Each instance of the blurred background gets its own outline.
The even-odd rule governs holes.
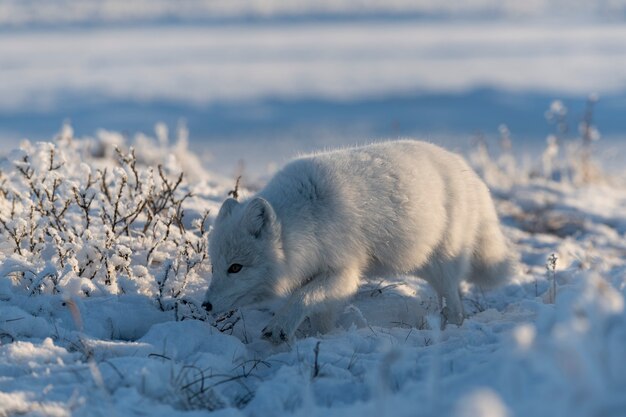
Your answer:
[[[617,151],[626,132],[626,1],[622,0],[418,0],[350,0],[346,1],[262,0],[82,0],[0,0],[0,145],[7,151],[25,137],[33,141],[52,139],[65,121],[72,124],[76,137],[98,135],[99,129],[117,130],[132,139],[140,131],[154,136],[155,123],[164,122],[174,137],[176,130],[189,131],[189,146],[218,169],[231,173],[242,159],[250,172],[267,173],[298,152],[338,145],[363,143],[384,138],[417,137],[462,150],[479,140],[497,145],[503,136],[510,137],[515,153],[542,151],[562,112],[567,126],[561,135],[575,137],[593,96],[593,124],[603,134],[598,146],[620,165],[624,154]]]

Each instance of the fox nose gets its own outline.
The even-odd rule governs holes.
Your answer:
[[[202,306],[207,312],[210,312],[212,309],[212,304],[209,302],[207,301],[203,303]]]

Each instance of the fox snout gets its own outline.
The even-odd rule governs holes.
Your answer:
[[[207,312],[211,312],[213,308],[212,304],[208,301],[204,301],[206,302],[203,302],[202,306]]]

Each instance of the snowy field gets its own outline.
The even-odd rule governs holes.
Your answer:
[[[309,2],[302,0],[136,0],[35,1],[0,0],[0,397],[0,416],[201,416],[295,416],[626,417],[626,145],[626,2],[619,0],[448,1],[362,0]],[[519,267],[509,283],[489,292],[464,284],[465,323],[440,330],[436,293],[418,278],[382,276],[365,282],[328,334],[314,334],[305,321],[291,342],[274,346],[260,336],[276,305],[244,308],[216,318],[200,307],[212,273],[206,242],[216,213],[242,173],[241,199],[253,195],[282,164],[299,153],[408,135],[434,141],[463,154],[489,186]]]
[[[626,57],[624,13],[620,2],[599,2],[590,9],[586,2],[535,2],[524,11],[516,2],[457,2],[448,9],[435,2],[374,2],[346,2],[354,7],[332,8],[332,2],[321,2],[317,11],[299,1],[251,3],[247,9],[237,2],[186,2],[189,8],[168,8],[168,2],[133,2],[137,10],[123,9],[121,1],[110,0],[103,2],[63,2],[62,16],[24,1],[4,2],[0,14],[5,19],[0,28],[0,79],[9,81],[0,83],[0,141],[13,149],[21,139],[48,140],[68,118],[79,136],[95,135],[99,128],[113,129],[131,137],[137,132],[148,132],[160,120],[172,126],[184,119],[190,131],[190,145],[196,152],[211,153],[218,170],[232,170],[240,157],[256,164],[254,156],[272,149],[270,157],[281,164],[295,152],[398,136],[424,137],[456,148],[478,132],[494,137],[500,123],[508,124],[518,145],[542,145],[548,129],[542,115],[552,99],[561,98],[577,115],[582,111],[587,93],[600,93],[596,116],[606,138],[626,132]],[[488,9],[502,3],[497,13]]]
[[[85,91],[111,99],[166,100],[204,104],[225,101],[247,102],[269,96],[286,99],[303,96],[346,101],[384,94],[400,94],[412,91],[456,93],[480,86],[517,91],[532,90],[583,95],[593,91],[603,94],[623,87],[626,76],[626,24],[602,25],[582,23],[575,26],[508,22],[445,23],[413,22],[314,22],[295,25],[250,25],[117,28],[60,30],[45,32],[8,32],[0,38],[3,77],[15,81],[4,86],[0,110],[12,110],[27,106],[44,110],[64,96],[77,95]]]
[[[463,288],[466,319],[463,326],[438,330],[438,309],[435,294],[425,283],[411,277],[384,277],[366,282],[328,335],[311,334],[305,321],[292,343],[275,346],[259,337],[271,314],[271,308],[241,309],[225,316],[211,317],[199,307],[210,276],[210,260],[206,258],[206,237],[217,208],[234,185],[233,179],[207,172],[186,147],[186,130],[170,135],[159,125],[157,138],[138,137],[131,148],[122,135],[103,131],[97,139],[76,139],[67,125],[52,142],[26,144],[11,153],[2,164],[0,276],[0,416],[23,415],[205,415],[207,409],[218,415],[395,416],[623,416],[626,411],[626,313],[623,306],[626,293],[626,178],[600,171],[595,163],[584,164],[584,149],[554,155],[547,149],[542,162],[522,170],[505,150],[490,156],[480,144],[467,157],[490,185],[513,249],[520,260],[519,273],[505,286],[489,293],[468,286]]]

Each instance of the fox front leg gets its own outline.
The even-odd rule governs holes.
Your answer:
[[[295,332],[305,318],[317,314],[321,314],[334,310],[336,304],[344,302],[350,298],[358,291],[359,273],[357,268],[347,268],[339,271],[331,271],[319,274],[291,294],[286,303],[274,316],[262,331],[262,336],[276,344],[287,341],[292,338]]]

